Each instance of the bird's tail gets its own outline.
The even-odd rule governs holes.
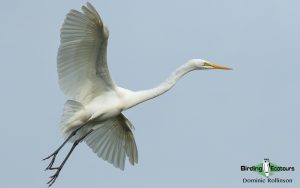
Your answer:
[[[71,121],[70,123],[72,117],[73,117],[75,113],[79,112],[79,111],[84,109],[84,107],[81,103],[74,100],[67,100],[64,106],[63,114],[61,119],[60,126],[65,138],[68,137],[72,129],[70,126]]]

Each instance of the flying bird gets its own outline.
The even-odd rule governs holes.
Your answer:
[[[83,141],[101,158],[107,161],[117,168],[124,170],[126,156],[132,165],[138,163],[138,152],[133,133],[134,127],[130,121],[122,114],[122,112],[143,102],[156,97],[170,90],[180,78],[190,71],[197,70],[219,69],[230,70],[230,68],[214,64],[209,61],[200,59],[191,59],[183,65],[175,70],[167,79],[156,87],[146,90],[134,91],[117,86],[110,75],[107,63],[107,45],[109,36],[109,32],[95,8],[88,2],[86,6],[82,6],[82,12],[76,10],[72,10],[67,14],[61,29],[60,42],[57,58],[57,69],[60,88],[66,96],[71,98],[65,102],[63,114],[60,124],[65,140],[61,146],[50,155],[42,160],[51,159],[49,164],[45,170],[55,170],[54,175],[50,176],[49,187],[55,182],[64,165],[75,148],[78,144]],[[68,141],[74,144],[60,165],[56,167],[53,166],[58,153]]]

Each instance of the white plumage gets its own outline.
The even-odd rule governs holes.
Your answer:
[[[129,158],[132,165],[136,164],[138,159],[136,146],[133,135],[131,131],[131,124],[124,115],[120,114],[122,109],[120,98],[115,85],[111,80],[106,60],[106,55],[107,41],[109,36],[108,29],[104,25],[100,17],[91,4],[87,3],[87,6],[82,6],[82,13],[72,9],[67,15],[61,30],[61,43],[58,51],[57,64],[60,87],[65,94],[73,99],[66,102],[63,117],[61,122],[62,130],[67,138],[70,132],[82,124],[87,123],[86,127],[72,138],[73,141],[81,136],[90,129],[96,130],[90,136],[86,138],[86,142],[98,156],[111,163],[116,167],[124,169],[125,163],[125,153]]]
[[[121,112],[140,103],[158,96],[164,93],[174,86],[177,80],[190,71],[200,69],[231,69],[229,68],[217,65],[205,60],[197,59],[193,59],[177,69],[163,83],[152,89],[140,91],[133,91],[119,87],[113,82],[110,76],[107,64],[107,45],[109,32],[94,7],[89,2],[87,5],[82,7],[82,12],[71,10],[67,15],[61,30],[61,41],[58,52],[57,61],[57,68],[60,88],[70,99],[65,104],[63,116],[62,115],[61,127],[67,141],[73,142],[74,144],[69,153],[61,165],[57,168],[52,167],[56,156],[59,151],[65,143],[60,147],[51,155],[45,159],[53,158],[46,169],[52,170],[56,168],[57,172],[50,178],[49,185],[53,184],[64,164],[75,147],[80,141],[84,140],[87,144],[98,156],[117,167],[124,170],[126,155],[132,165],[138,163],[138,153],[134,137],[132,132],[133,126],[130,122]]]

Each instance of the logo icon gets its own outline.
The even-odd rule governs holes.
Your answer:
[[[263,162],[263,172],[264,172],[266,177],[269,177],[271,171],[271,167],[270,164],[269,159],[265,158]]]
[[[262,163],[259,163],[255,165],[250,166],[242,165],[240,170],[243,172],[247,171],[254,172],[258,173],[260,176],[264,176],[260,178],[254,178],[250,179],[246,178],[243,178],[243,183],[292,183],[293,180],[289,178],[285,179],[279,178],[278,177],[274,178],[271,178],[269,177],[280,172],[290,172],[295,171],[295,167],[293,166],[284,166],[278,165],[270,161],[269,158],[265,158]]]

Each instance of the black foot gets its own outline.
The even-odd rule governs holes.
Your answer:
[[[57,155],[59,151],[57,149],[56,151],[47,157],[41,160],[43,160],[43,161],[48,159],[52,157],[52,158],[49,164],[46,168],[45,171],[48,170],[52,170],[53,168],[52,167],[55,161]]]
[[[91,130],[81,137],[74,142],[71,148],[66,156],[62,162],[59,167],[52,167],[55,161],[57,155],[60,150],[65,144],[69,139],[69,137],[57,150],[47,157],[42,160],[45,160],[50,159],[52,156],[52,158],[49,164],[45,170],[56,170],[56,171],[53,175],[49,177],[50,179],[47,183],[49,187],[53,185],[53,184],[56,180],[59,175],[59,174],[63,167],[66,162],[75,148],[80,142],[84,140],[84,138],[90,134],[93,130],[92,128]]]
[[[49,177],[50,179],[51,180],[47,182],[47,183],[49,187],[53,185],[53,184],[56,180],[62,168],[62,166],[59,167],[51,168],[52,169],[48,168],[51,170],[56,170],[56,172],[54,173],[55,174]]]

